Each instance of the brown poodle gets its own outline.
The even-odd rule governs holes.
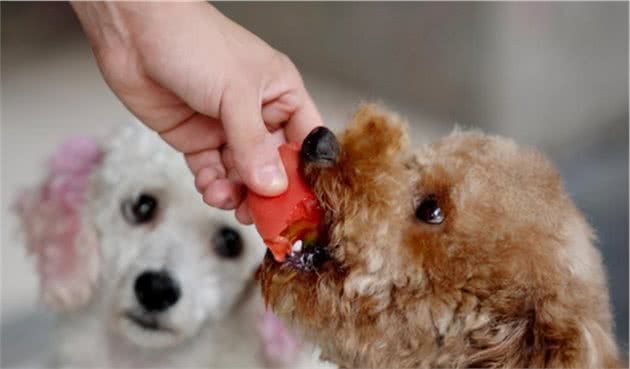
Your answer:
[[[404,126],[394,115],[378,111],[374,106],[362,107],[339,141],[326,128],[318,128],[307,137],[302,148],[303,171],[326,212],[327,238],[321,247],[303,251],[308,257],[289,257],[285,263],[276,263],[268,253],[259,273],[266,302],[295,329],[321,346],[324,358],[344,367],[420,368],[451,367],[566,367],[599,368],[620,366],[613,333],[605,273],[598,250],[594,247],[592,230],[564,190],[561,180],[553,166],[538,152],[519,147],[510,140],[474,132],[456,132],[432,144],[410,151]]]

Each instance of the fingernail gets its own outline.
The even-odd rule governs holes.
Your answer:
[[[273,193],[275,194],[279,193],[285,189],[287,185],[287,180],[283,170],[279,165],[274,164],[270,164],[262,167],[258,169],[255,173],[255,179],[258,185],[265,188],[269,193]]]

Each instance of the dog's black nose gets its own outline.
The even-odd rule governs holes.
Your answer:
[[[340,150],[339,144],[334,134],[327,127],[317,127],[310,132],[303,142],[301,150],[301,157],[304,163],[315,163],[324,166],[330,166],[335,164],[339,158]]]
[[[168,273],[164,271],[145,271],[137,277],[134,286],[134,291],[137,299],[141,306],[148,312],[160,312],[164,311],[175,304],[180,297],[180,288],[176,281],[170,277]]]

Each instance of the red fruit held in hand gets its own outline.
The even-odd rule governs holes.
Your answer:
[[[251,191],[247,194],[246,202],[258,231],[278,262],[282,262],[291,251],[292,244],[298,240],[302,240],[306,237],[316,237],[322,220],[322,211],[315,196],[305,182],[301,174],[299,166],[300,160],[300,146],[295,143],[280,145],[279,151],[288,179],[288,190],[277,197],[263,197]]]

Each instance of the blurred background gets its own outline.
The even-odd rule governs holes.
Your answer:
[[[216,3],[218,9],[291,57],[304,75],[305,82],[327,123],[336,128],[345,122],[360,101],[380,101],[410,120],[414,140],[421,144],[449,131],[457,124],[511,137],[545,151],[559,167],[571,195],[596,229],[608,270],[618,341],[627,352],[628,340],[628,3],[285,3]],[[130,120],[130,115],[104,84],[74,14],[67,3],[1,3],[1,28],[2,128],[1,134],[2,206],[2,367],[17,365],[32,354],[45,352],[50,318],[37,304],[37,285],[32,266],[15,235],[15,219],[8,210],[17,190],[40,179],[45,158],[64,138],[77,133],[102,135],[117,124]]]

